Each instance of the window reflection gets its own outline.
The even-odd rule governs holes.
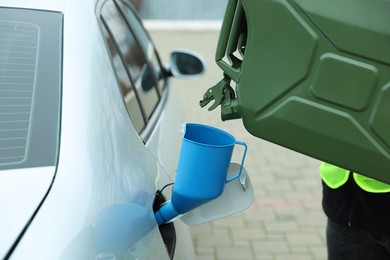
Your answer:
[[[144,128],[146,123],[141,110],[138,100],[134,91],[131,83],[127,74],[127,72],[115,47],[115,43],[114,43],[106,30],[104,30],[106,40],[108,44],[117,76],[118,81],[125,103],[128,113],[135,128],[139,134]]]
[[[160,64],[156,53],[152,44],[138,19],[127,5],[120,2],[107,1],[102,8],[101,17],[103,22],[106,27],[106,38],[117,74],[118,79],[129,114],[138,131],[142,131],[146,122],[150,118],[156,107],[160,99],[156,86],[163,90],[157,83],[160,76]]]
[[[160,91],[162,94],[162,88],[163,84],[161,74],[161,64],[152,42],[151,41],[147,33],[143,28],[143,25],[133,12],[129,8],[126,4],[122,2],[118,2],[118,5],[125,16],[127,20],[132,26],[133,32],[136,36],[142,49],[143,53],[145,53],[146,58],[149,63],[149,65],[153,70],[153,74],[150,75],[157,81],[157,86]]]

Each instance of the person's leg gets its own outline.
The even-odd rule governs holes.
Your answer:
[[[328,219],[328,222],[326,231],[328,254],[328,260],[339,260],[343,259],[354,260],[366,260],[370,259],[381,260],[386,260],[390,259],[390,255],[385,248],[377,243],[372,237],[369,233],[335,223]]]
[[[388,254],[389,256],[390,254],[390,234],[386,233],[387,234],[378,234],[374,236],[373,236],[376,241],[383,247],[384,247]]]

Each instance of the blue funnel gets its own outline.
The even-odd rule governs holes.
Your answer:
[[[161,209],[154,214],[159,225],[169,221],[181,214],[184,214],[191,210],[200,206],[220,196],[223,192],[225,184],[235,179],[241,175],[243,163],[244,163],[247,147],[245,143],[236,140],[233,136],[226,132],[216,128],[199,124],[190,123],[186,124],[184,136],[182,142],[175,183],[171,200],[160,208]],[[229,179],[226,179],[234,147],[235,144],[242,145],[245,149],[240,169],[238,173]]]

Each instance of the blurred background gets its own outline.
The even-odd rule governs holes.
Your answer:
[[[135,5],[143,19],[160,20],[158,19],[167,20],[222,20],[224,12],[228,0],[185,0],[187,1],[179,0],[132,0],[132,3]]]
[[[248,144],[248,153],[245,165],[251,179],[256,198],[250,208],[243,212],[211,223],[190,227],[195,248],[197,259],[213,260],[218,259],[300,259],[326,259],[325,232],[326,220],[321,204],[322,189],[318,170],[320,162],[311,158],[252,136],[244,128],[241,120],[221,122],[219,108],[210,112],[206,108],[200,109],[199,102],[206,90],[222,79],[222,72],[215,63],[214,58],[220,27],[228,0],[169,0],[132,0],[136,5],[160,53],[163,62],[168,63],[170,51],[174,48],[182,48],[194,50],[203,56],[207,64],[206,73],[200,78],[185,81],[186,85],[179,79],[172,79],[172,91],[175,97],[181,101],[185,109],[186,121],[211,125],[225,130]]]

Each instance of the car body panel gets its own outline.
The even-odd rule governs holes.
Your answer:
[[[73,238],[77,238],[79,233],[93,225],[97,218],[100,210],[109,204],[130,202],[128,198],[150,209],[155,189],[154,181],[157,176],[143,174],[145,169],[150,173],[157,172],[157,165],[149,163],[155,160],[146,149],[132,127],[118,90],[115,86],[116,82],[106,51],[94,14],[84,14],[88,12],[93,12],[93,7],[85,2],[85,9],[78,4],[74,7],[67,2],[65,12],[72,10],[74,17],[83,17],[82,21],[75,19],[64,19],[63,99],[60,156],[57,174],[52,190],[38,214],[37,218],[29,229],[15,253],[15,258],[25,258],[33,253],[37,258],[46,259],[54,259],[59,257],[58,253],[65,252],[66,248],[57,248],[58,246],[71,245]],[[47,238],[47,241],[35,241],[45,247],[31,243],[35,237]],[[92,236],[82,243],[88,245],[93,244],[95,238]],[[65,35],[72,35],[84,41],[75,41]],[[89,246],[84,247],[78,243],[84,250],[92,250]],[[159,237],[158,229],[154,229],[155,237]],[[67,219],[59,219],[55,216],[67,216]],[[53,233],[61,233],[61,236],[52,236]],[[22,243],[30,237],[29,243]],[[91,21],[85,21],[87,17],[91,17]],[[85,26],[81,26],[82,22],[87,22]],[[139,190],[143,190],[144,194],[139,194]],[[117,188],[122,186],[122,191]],[[87,23],[96,24],[91,26]]]
[[[59,158],[56,174],[52,185],[47,181],[43,186],[50,190],[42,205],[11,255],[13,259],[33,258],[38,259],[79,259],[104,257],[110,253],[137,259],[169,259],[157,223],[142,236],[135,238],[135,243],[125,252],[107,252],[97,255],[96,246],[96,227],[101,211],[112,205],[135,204],[151,213],[156,190],[171,182],[175,166],[169,151],[178,151],[178,145],[172,150],[175,135],[180,134],[180,114],[170,98],[163,104],[171,109],[163,113],[156,125],[156,130],[166,126],[173,130],[158,130],[152,133],[149,142],[145,145],[132,125],[121,96],[109,57],[95,14],[95,1],[67,1],[63,4],[47,4],[52,1],[39,1],[19,4],[22,8],[54,9],[64,13],[63,53],[61,131]],[[180,243],[174,254],[178,257],[186,255],[191,258],[192,247],[188,234],[181,237],[180,230],[178,234]],[[18,6],[12,1],[3,1],[2,5]],[[161,143],[167,150],[158,153]]]
[[[7,253],[7,249],[10,248],[19,235],[21,231],[30,219],[32,214],[36,209],[44,198],[53,179],[55,172],[55,167],[36,167],[38,168],[25,169],[5,170],[0,173],[0,212],[2,212],[1,216],[0,227],[1,232],[0,235],[0,255],[3,256]],[[30,184],[34,182],[34,186]]]

